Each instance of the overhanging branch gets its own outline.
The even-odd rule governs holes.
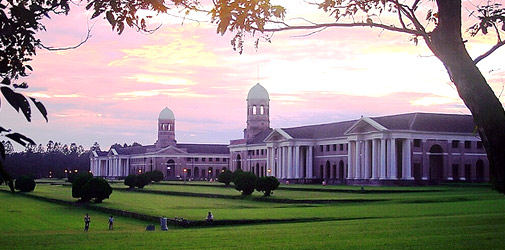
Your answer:
[[[474,63],[476,64],[491,54],[499,48],[504,45],[505,45],[505,40],[499,42],[489,49],[488,51],[474,59]]]
[[[303,30],[318,29],[334,27],[360,27],[381,28],[387,30],[392,31],[422,36],[426,34],[416,30],[402,28],[388,25],[370,22],[356,22],[352,23],[327,23],[307,25],[287,26],[288,27],[270,28],[259,30],[258,28],[254,28],[255,30],[263,32],[274,32],[292,30]]]

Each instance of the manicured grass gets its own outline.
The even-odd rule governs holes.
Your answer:
[[[409,187],[403,188],[381,187],[381,190],[423,190],[428,192],[398,193],[359,193],[306,191],[282,189],[275,192],[273,199],[317,200],[322,199],[388,199],[381,202],[314,204],[290,204],[255,201],[250,198],[240,199],[204,198],[133,192],[115,190],[110,199],[96,205],[157,216],[164,215],[168,217],[180,216],[193,220],[203,220],[208,211],[212,211],[216,220],[286,220],[281,222],[241,226],[228,226],[197,228],[173,228],[166,232],[144,232],[145,222],[117,217],[115,232],[107,232],[107,215],[94,211],[88,211],[92,217],[92,230],[87,234],[82,233],[84,209],[59,205],[11,194],[0,191],[0,249],[65,249],[130,249],[134,248],[155,249],[352,249],[505,249],[505,201],[504,196],[493,191],[487,186],[464,186]],[[238,196],[233,188],[222,188],[214,184],[202,186],[198,185],[148,185],[145,190],[156,190]],[[42,184],[38,184],[32,195],[55,198],[62,200],[73,201],[70,187]],[[339,190],[360,187],[288,185],[297,188],[325,188]],[[0,188],[6,190],[5,185]]]

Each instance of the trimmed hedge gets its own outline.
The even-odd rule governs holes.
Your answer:
[[[251,172],[244,172],[237,174],[235,181],[235,189],[239,191],[244,195],[251,195],[254,191],[256,183],[257,178],[255,174]]]
[[[17,178],[16,177],[15,184],[15,189],[20,191],[21,192],[30,192],[34,190],[36,185],[36,184],[33,178],[29,176],[24,175]]]

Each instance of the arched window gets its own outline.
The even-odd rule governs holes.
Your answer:
[[[264,107],[262,104],[260,107],[260,114],[263,115],[264,115],[264,110],[265,112]]]
[[[253,115],[256,115],[257,113],[257,108],[254,104],[252,111]]]

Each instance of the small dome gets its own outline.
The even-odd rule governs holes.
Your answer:
[[[175,120],[175,117],[173,111],[167,107],[166,107],[160,112],[158,120]]]
[[[269,100],[269,95],[267,91],[263,86],[258,83],[252,87],[249,91],[248,93],[247,100],[257,99],[264,100]]]

